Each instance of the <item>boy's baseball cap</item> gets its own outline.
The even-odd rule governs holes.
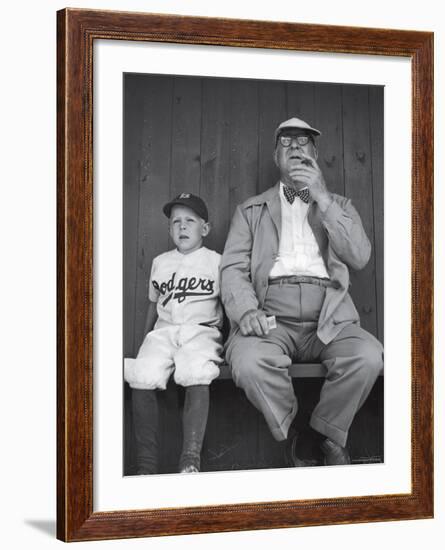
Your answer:
[[[169,218],[170,218],[172,207],[176,205],[180,205],[185,206],[191,209],[206,222],[208,221],[208,212],[207,207],[204,201],[199,197],[190,193],[181,193],[175,198],[164,206],[163,209],[164,214]]]
[[[277,128],[274,136],[276,145],[277,141],[280,134],[287,130],[296,129],[303,130],[314,135],[318,136],[322,135],[320,131],[312,127],[304,121],[295,117],[287,120],[281,123]]]

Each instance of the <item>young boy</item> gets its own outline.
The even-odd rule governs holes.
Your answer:
[[[157,474],[157,459],[158,443],[157,438],[158,408],[155,390],[165,390],[169,376],[173,373],[175,382],[185,387],[185,398],[183,418],[183,445],[179,463],[179,472],[198,472],[200,468],[200,456],[207,421],[209,404],[209,383],[219,375],[217,363],[221,363],[222,339],[220,330],[223,317],[220,299],[219,274],[220,254],[203,247],[203,239],[210,231],[207,207],[201,198],[189,193],[183,193],[164,206],[163,211],[169,219],[169,231],[176,248],[156,257],[152,265],[149,287],[149,302],[145,332],[146,336],[135,359],[125,359],[124,379],[132,386],[132,404],[135,433],[138,474]]]

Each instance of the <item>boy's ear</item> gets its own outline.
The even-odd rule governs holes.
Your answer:
[[[204,222],[202,226],[202,236],[204,237],[208,235],[211,229],[211,227],[210,222]]]

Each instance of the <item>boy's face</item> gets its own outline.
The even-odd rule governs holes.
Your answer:
[[[172,207],[169,223],[169,227],[170,235],[179,252],[186,254],[193,252],[201,247],[203,238],[209,233],[210,228],[209,223],[206,222],[191,209],[185,206],[180,205],[176,205]]]

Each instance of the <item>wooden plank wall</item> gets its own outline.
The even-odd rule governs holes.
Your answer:
[[[383,87],[371,86],[150,75],[126,74],[124,81],[124,351],[125,357],[134,357],[142,341],[146,313],[149,275],[153,257],[170,248],[167,220],[162,213],[162,206],[180,192],[190,192],[201,195],[208,205],[213,229],[205,245],[222,253],[231,217],[236,206],[245,199],[268,188],[277,181],[278,173],[272,159],[274,130],[280,122],[292,116],[299,116],[323,132],[319,143],[319,163],[330,190],[350,197],[359,212],[373,247],[372,259],[364,270],[351,274],[351,294],[361,316],[362,326],[383,341]]]

